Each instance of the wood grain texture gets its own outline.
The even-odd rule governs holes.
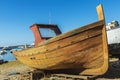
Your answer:
[[[106,34],[104,18],[102,17],[99,18],[100,21],[81,27],[77,29],[73,30],[61,35],[57,36],[46,41],[42,43],[37,47],[32,48],[20,51],[14,52],[15,57],[20,61],[25,64],[33,68],[43,70],[51,70],[70,69],[79,69],[82,71],[78,72],[83,75],[99,75],[105,73],[108,68],[108,50],[107,45]],[[101,15],[103,13],[101,13],[97,15]],[[100,7],[99,8],[99,10],[102,10]],[[100,11],[97,13],[102,12]]]

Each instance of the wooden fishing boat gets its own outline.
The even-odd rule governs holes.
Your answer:
[[[106,36],[106,31],[104,17],[104,16],[101,4],[97,8],[98,15],[99,21],[93,23],[68,32],[63,34],[62,35],[60,31],[57,26],[58,25],[54,25],[48,24],[50,25],[40,24],[35,24],[30,27],[34,34],[35,38],[35,47],[33,48],[28,49],[20,51],[14,52],[15,57],[20,61],[28,66],[36,69],[45,70],[53,70],[72,69],[70,70],[76,69],[81,71],[78,73],[85,75],[99,75],[105,73],[108,68],[108,52]],[[46,29],[49,31],[45,32],[46,33],[54,32],[54,35],[53,33],[48,36],[43,35],[41,32],[44,32],[44,27]],[[43,28],[43,29],[39,29],[42,28]],[[49,30],[47,29],[51,29]],[[52,37],[54,38],[51,38]]]

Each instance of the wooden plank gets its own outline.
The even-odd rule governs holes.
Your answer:
[[[71,45],[77,42],[82,41],[85,39],[85,41],[88,37],[88,39],[93,37],[97,35],[102,33],[102,31],[98,29],[101,29],[103,27],[97,27],[99,28],[95,28],[88,30],[90,31],[86,31],[82,33],[80,33],[76,35],[63,39],[59,41],[54,42],[46,45],[45,47],[45,45],[43,46],[38,47],[36,48],[37,47],[29,49],[24,51],[24,49],[22,54],[22,51],[19,52],[21,56],[26,56],[30,55],[43,53],[58,49],[64,47],[68,45]]]
[[[44,62],[43,57],[42,59],[37,56],[39,56],[41,54],[37,55],[34,56],[39,58],[36,58],[36,60],[32,60],[31,62],[31,66],[34,66],[32,67],[36,66],[36,67],[41,64],[41,67],[38,68],[42,68],[43,66],[44,65],[44,68],[46,63],[46,68],[48,66],[55,65],[61,62],[62,61],[69,61],[69,62],[71,61],[66,59],[72,59],[72,61],[77,53],[78,50],[82,50],[86,53],[84,50],[87,44],[87,47],[90,47],[90,45],[92,45],[100,42],[93,43],[91,44],[92,43],[88,44],[90,42],[85,43],[87,42],[79,43],[82,44],[80,46],[76,44],[76,46],[74,47],[69,46],[72,48],[67,48],[66,50],[66,48],[62,50],[61,49],[59,50],[60,51],[56,50],[56,52],[49,52],[51,53],[46,53],[47,58],[46,56],[45,60],[47,61]],[[90,41],[93,40],[95,39],[96,42],[96,40],[100,40],[101,36],[100,39],[98,36],[96,39],[94,38],[88,41],[92,42]],[[79,47],[77,51],[77,48],[76,50],[74,49],[78,46]],[[84,55],[86,55],[81,52],[79,52],[80,54]],[[57,55],[58,55],[61,54],[63,55],[57,57]],[[68,52],[68,49],[72,50]],[[93,48],[93,50],[96,50],[94,48]],[[57,51],[58,52],[60,53],[58,53],[56,54]],[[82,59],[78,59],[78,61],[80,60]],[[87,50],[90,52],[91,52],[91,51]],[[28,61],[27,58],[26,61]],[[43,65],[43,63],[43,62],[45,63]],[[73,65],[72,63],[71,67]],[[89,49],[91,48],[87,48]],[[94,55],[93,53],[92,55]],[[23,60],[25,60],[24,58]],[[93,51],[94,52],[96,51]],[[68,56],[70,57],[67,57]],[[73,59],[72,58],[73,56]],[[39,62],[36,62],[37,61]]]
[[[99,34],[103,33],[102,32],[102,31],[98,29],[103,28],[101,27],[100,27],[93,30],[94,29],[92,29],[88,31],[86,31],[82,33],[77,34],[73,36],[60,40],[46,45],[47,50],[49,51],[55,49],[59,49],[57,48],[63,47],[70,44],[73,44],[79,41],[86,40],[86,39],[96,35]],[[53,45],[54,45],[54,46],[53,47]]]
[[[104,22],[103,20],[97,22],[84,26],[79,28],[68,32],[57,36],[46,41],[44,41],[44,42],[39,44],[39,46],[40,46],[51,43],[52,42],[56,42],[54,41],[60,40],[65,38],[76,34],[84,31],[89,29],[94,28],[97,26],[102,26]]]
[[[55,57],[53,53],[56,53],[57,51],[57,54],[62,53],[64,56],[67,55],[69,56],[71,54],[65,54],[68,53],[74,52],[80,50],[85,50],[86,48],[89,49],[91,47],[96,44],[100,44],[101,43],[100,40],[101,36],[96,36],[98,37],[91,38],[82,42],[79,42],[72,45],[66,46],[68,47],[61,48],[51,52],[46,53],[46,57],[48,58],[52,56]],[[94,43],[89,43],[93,41]],[[87,48],[88,46],[89,48]],[[95,39],[95,42],[94,41]],[[97,41],[98,40],[100,41]],[[48,54],[49,54],[49,55],[48,56]]]
[[[86,80],[89,79],[87,78],[92,76],[87,76],[74,75],[62,74],[52,74],[53,77],[59,77],[72,78],[74,80],[74,79],[77,80]],[[70,78],[70,80],[71,80],[71,79]]]
[[[105,20],[103,9],[102,4],[101,4],[96,7],[96,8],[98,15],[98,20]]]

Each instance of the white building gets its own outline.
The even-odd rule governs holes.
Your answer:
[[[113,21],[110,23],[108,23],[107,27],[106,25],[107,30],[107,34],[108,44],[111,44],[120,43],[120,29],[118,21]]]

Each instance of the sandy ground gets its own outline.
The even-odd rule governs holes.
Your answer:
[[[12,73],[22,72],[21,73],[23,72],[31,70],[30,69],[30,68],[24,65],[18,61],[10,61],[10,62],[2,64],[0,64],[0,80],[5,80],[1,78],[5,77],[3,78],[8,77],[6,76]],[[104,74],[100,76],[96,76],[93,80],[120,80],[120,61],[117,59],[112,59],[111,61],[110,59],[109,67],[108,71]]]
[[[30,69],[28,68],[30,67],[28,67],[24,65],[18,61],[11,61],[0,65],[0,74],[2,75],[6,75],[13,72],[22,72]]]
[[[20,73],[24,73],[22,72],[30,70],[30,68],[24,65],[18,61],[12,61],[2,64],[0,64],[0,80],[7,80],[8,79],[8,75],[13,74]],[[11,78],[11,80],[12,80],[12,79]],[[14,79],[13,78],[13,80],[14,80]],[[15,80],[16,80],[16,79],[15,78]]]

